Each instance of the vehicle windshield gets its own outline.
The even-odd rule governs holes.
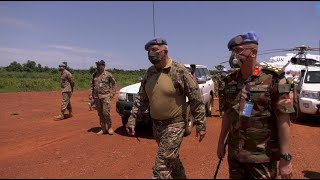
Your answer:
[[[299,65],[303,65],[303,66],[307,65],[311,66],[309,65],[315,65],[315,64],[320,61],[318,61],[314,59],[306,58],[308,59],[304,58],[292,58],[291,60],[292,64]]]
[[[320,83],[320,71],[308,71],[305,76],[305,78],[304,82],[307,83]]]

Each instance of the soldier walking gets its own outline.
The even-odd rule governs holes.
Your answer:
[[[279,161],[279,173],[282,179],[292,178],[292,170],[290,150],[290,118],[289,114],[294,112],[289,95],[290,90],[290,86],[286,79],[282,70],[277,68],[259,65],[256,60],[258,45],[258,36],[253,32],[249,32],[237,36],[231,39],[228,44],[228,48],[232,53],[230,59],[236,59],[240,68],[229,74],[224,79],[225,84],[224,93],[226,101],[223,109],[224,112],[218,146],[217,153],[218,158],[223,158],[225,154],[224,144],[227,140],[228,148],[229,176],[233,179],[275,179],[277,175],[277,161]],[[226,141],[227,134],[229,135]]]
[[[144,76],[137,96],[129,118],[126,127],[128,134],[133,135],[135,134],[136,119],[143,116],[140,115],[150,107],[150,115],[153,122],[153,133],[158,145],[158,150],[153,169],[153,178],[159,179],[180,178],[186,178],[185,170],[179,157],[180,146],[182,142],[186,126],[184,117],[187,109],[186,96],[189,100],[191,112],[196,121],[196,136],[200,136],[199,142],[204,138],[206,131],[206,123],[205,108],[201,99],[199,87],[192,76],[184,66],[172,60],[168,55],[167,41],[161,38],[156,38],[145,44],[145,49],[148,53],[149,60],[153,65],[149,68]]]
[[[217,80],[218,84],[218,88],[219,104],[219,113],[221,118],[223,114],[223,112],[222,108],[223,110],[224,99],[225,97],[223,95],[223,90],[225,86],[223,79],[224,78],[226,77],[227,73],[227,69],[225,68],[223,68],[220,73],[220,75]]]

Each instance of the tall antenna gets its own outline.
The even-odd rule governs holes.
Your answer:
[[[153,35],[155,38],[155,21],[154,8],[154,1],[152,1],[153,3]]]

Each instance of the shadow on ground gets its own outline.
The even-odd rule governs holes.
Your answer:
[[[305,170],[307,171],[303,171],[301,172],[305,175],[303,176],[310,179],[320,179],[320,173],[319,172],[309,171]]]
[[[292,123],[306,126],[315,127],[320,127],[320,117],[314,116],[307,116],[304,118],[298,121],[297,120],[294,113],[290,114],[290,119]]]
[[[93,127],[89,129],[88,128],[87,132],[97,133],[98,132],[101,130],[101,127]]]
[[[135,129],[135,134],[136,134],[135,136],[139,138],[152,139],[154,139],[152,131],[152,127],[146,126],[137,126]],[[128,135],[126,130],[125,127],[121,126],[119,127],[115,130],[115,134],[116,133],[120,135],[130,137],[134,137]]]

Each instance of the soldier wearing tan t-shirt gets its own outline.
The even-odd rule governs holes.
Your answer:
[[[186,124],[184,118],[187,108],[186,98],[188,96],[191,112],[196,121],[196,128],[197,136],[200,135],[200,141],[204,138],[206,130],[206,121],[204,104],[201,99],[199,87],[192,76],[184,66],[177,63],[168,57],[168,52],[167,43],[164,39],[158,38],[150,41],[145,45],[145,49],[148,53],[149,60],[153,65],[147,71],[141,83],[141,86],[136,99],[126,126],[127,132],[131,135],[135,134],[134,130],[137,118],[142,117],[141,114],[149,108],[151,118],[153,122],[153,130],[154,136],[158,145],[158,151],[153,170],[152,178],[159,178],[163,179],[174,178],[186,178],[185,171],[183,166],[179,158],[179,151],[185,130]]]

